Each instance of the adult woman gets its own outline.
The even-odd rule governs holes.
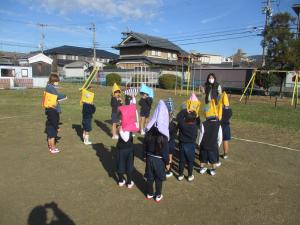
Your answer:
[[[222,93],[222,89],[220,84],[217,81],[216,77],[214,73],[209,73],[211,74],[208,74],[206,83],[205,84],[205,103],[207,104],[213,99],[216,101],[214,102],[218,102],[218,101]]]

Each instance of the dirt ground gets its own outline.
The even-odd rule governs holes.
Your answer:
[[[194,170],[195,180],[190,183],[185,180],[180,182],[173,177],[169,178],[164,184],[163,190],[164,198],[159,204],[153,201],[145,200],[145,182],[143,178],[145,164],[141,159],[141,148],[140,137],[135,137],[136,149],[134,179],[136,186],[130,190],[125,187],[119,188],[116,182],[115,167],[115,141],[110,139],[110,123],[106,120],[110,118],[109,106],[98,106],[96,115],[94,117],[91,139],[94,144],[90,146],[83,145],[79,136],[80,132],[80,112],[74,113],[75,107],[71,106],[62,114],[61,139],[58,145],[62,152],[56,155],[52,155],[48,152],[43,131],[45,119],[43,113],[38,104],[30,104],[24,105],[20,102],[11,104],[8,101],[11,96],[6,96],[6,100],[0,100],[0,210],[0,225],[42,225],[46,224],[67,225],[111,225],[155,224],[220,225],[300,225],[300,152],[235,140],[231,141],[230,156],[228,160],[222,160],[222,165],[217,171],[217,176],[201,175]],[[252,139],[256,137],[255,127],[250,130],[253,134],[249,132],[250,122],[245,125],[237,121],[232,126],[233,136]],[[300,149],[297,139],[290,146]],[[271,142],[276,140],[267,135],[264,141]]]

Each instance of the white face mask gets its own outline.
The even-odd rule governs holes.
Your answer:
[[[214,83],[214,79],[212,78],[210,78],[209,81],[210,84],[213,84]]]

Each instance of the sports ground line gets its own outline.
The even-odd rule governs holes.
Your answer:
[[[300,150],[287,147],[273,144],[259,141],[252,140],[239,138],[235,137],[232,137],[232,139],[239,140],[239,141],[243,141],[252,143],[256,143],[270,146],[279,148],[284,149],[291,151],[293,151],[300,152]]]
[[[287,147],[273,144],[265,142],[258,141],[246,139],[236,137],[232,137],[232,139],[239,140],[239,141],[243,141],[252,143],[256,143],[270,146],[279,148],[284,149],[291,151],[300,152],[300,150]],[[16,118],[21,117],[27,117],[25,116],[11,116],[9,117],[1,117],[0,120]]]

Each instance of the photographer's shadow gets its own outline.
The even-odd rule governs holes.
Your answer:
[[[50,202],[52,203],[47,203],[44,205],[40,205],[33,208],[28,217],[28,225],[75,225],[75,222],[65,213],[61,210],[55,202]]]

